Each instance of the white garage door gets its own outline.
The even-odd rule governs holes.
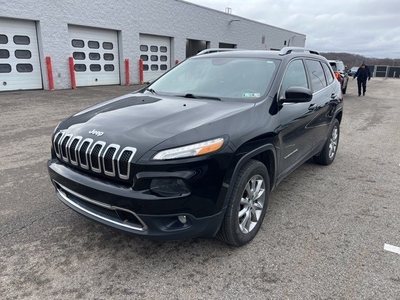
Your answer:
[[[140,57],[143,61],[144,77],[144,81],[154,80],[167,71],[171,66],[171,57],[170,59],[171,48],[170,50],[171,45],[170,38],[166,37],[150,35],[140,35]]]
[[[118,47],[118,36],[116,31],[75,26],[68,26],[69,34],[71,55],[74,59],[74,67],[77,86],[90,86],[103,85],[120,84]]]
[[[32,21],[5,19],[0,18],[0,91],[38,89],[42,89],[42,80],[36,30],[36,24]]]

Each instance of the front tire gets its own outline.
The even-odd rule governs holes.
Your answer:
[[[216,236],[217,238],[226,243],[235,246],[242,246],[251,241],[257,233],[262,223],[266,213],[269,196],[269,179],[268,172],[264,164],[255,160],[250,160],[244,164],[240,170],[233,188],[233,192],[229,201],[226,213],[220,229]]]
[[[334,161],[337,151],[338,144],[339,142],[340,130],[340,126],[339,121],[335,118],[334,123],[327,140],[321,152],[317,155],[313,157],[314,161],[318,164],[323,165],[329,165]]]

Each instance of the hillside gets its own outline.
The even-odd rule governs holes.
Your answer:
[[[359,67],[363,62],[367,65],[374,66],[372,65],[377,65],[400,66],[400,59],[396,59],[384,58],[385,59],[365,57],[361,55],[349,53],[321,52],[320,54],[330,60],[339,60],[343,61],[347,68],[355,67]]]

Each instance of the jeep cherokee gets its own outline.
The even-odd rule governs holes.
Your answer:
[[[293,170],[312,157],[317,164],[330,165],[336,157],[343,110],[343,100],[340,86],[327,60],[316,52],[302,48],[288,47],[278,51],[257,51],[253,50],[219,51],[198,55],[187,59],[141,90],[93,106],[71,116],[56,127],[52,139],[51,158],[48,163],[49,174],[59,200],[83,216],[118,230],[151,239],[176,239],[198,237],[208,238],[216,237],[230,245],[241,246],[252,240],[262,224],[266,212],[270,192]]]

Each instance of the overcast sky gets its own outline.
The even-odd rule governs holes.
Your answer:
[[[328,0],[204,0],[185,0],[199,5],[225,12],[225,8],[231,8],[232,14],[274,26],[304,34],[306,35],[306,47],[322,52],[345,52],[363,55],[367,57],[388,58],[400,58],[400,0]]]

